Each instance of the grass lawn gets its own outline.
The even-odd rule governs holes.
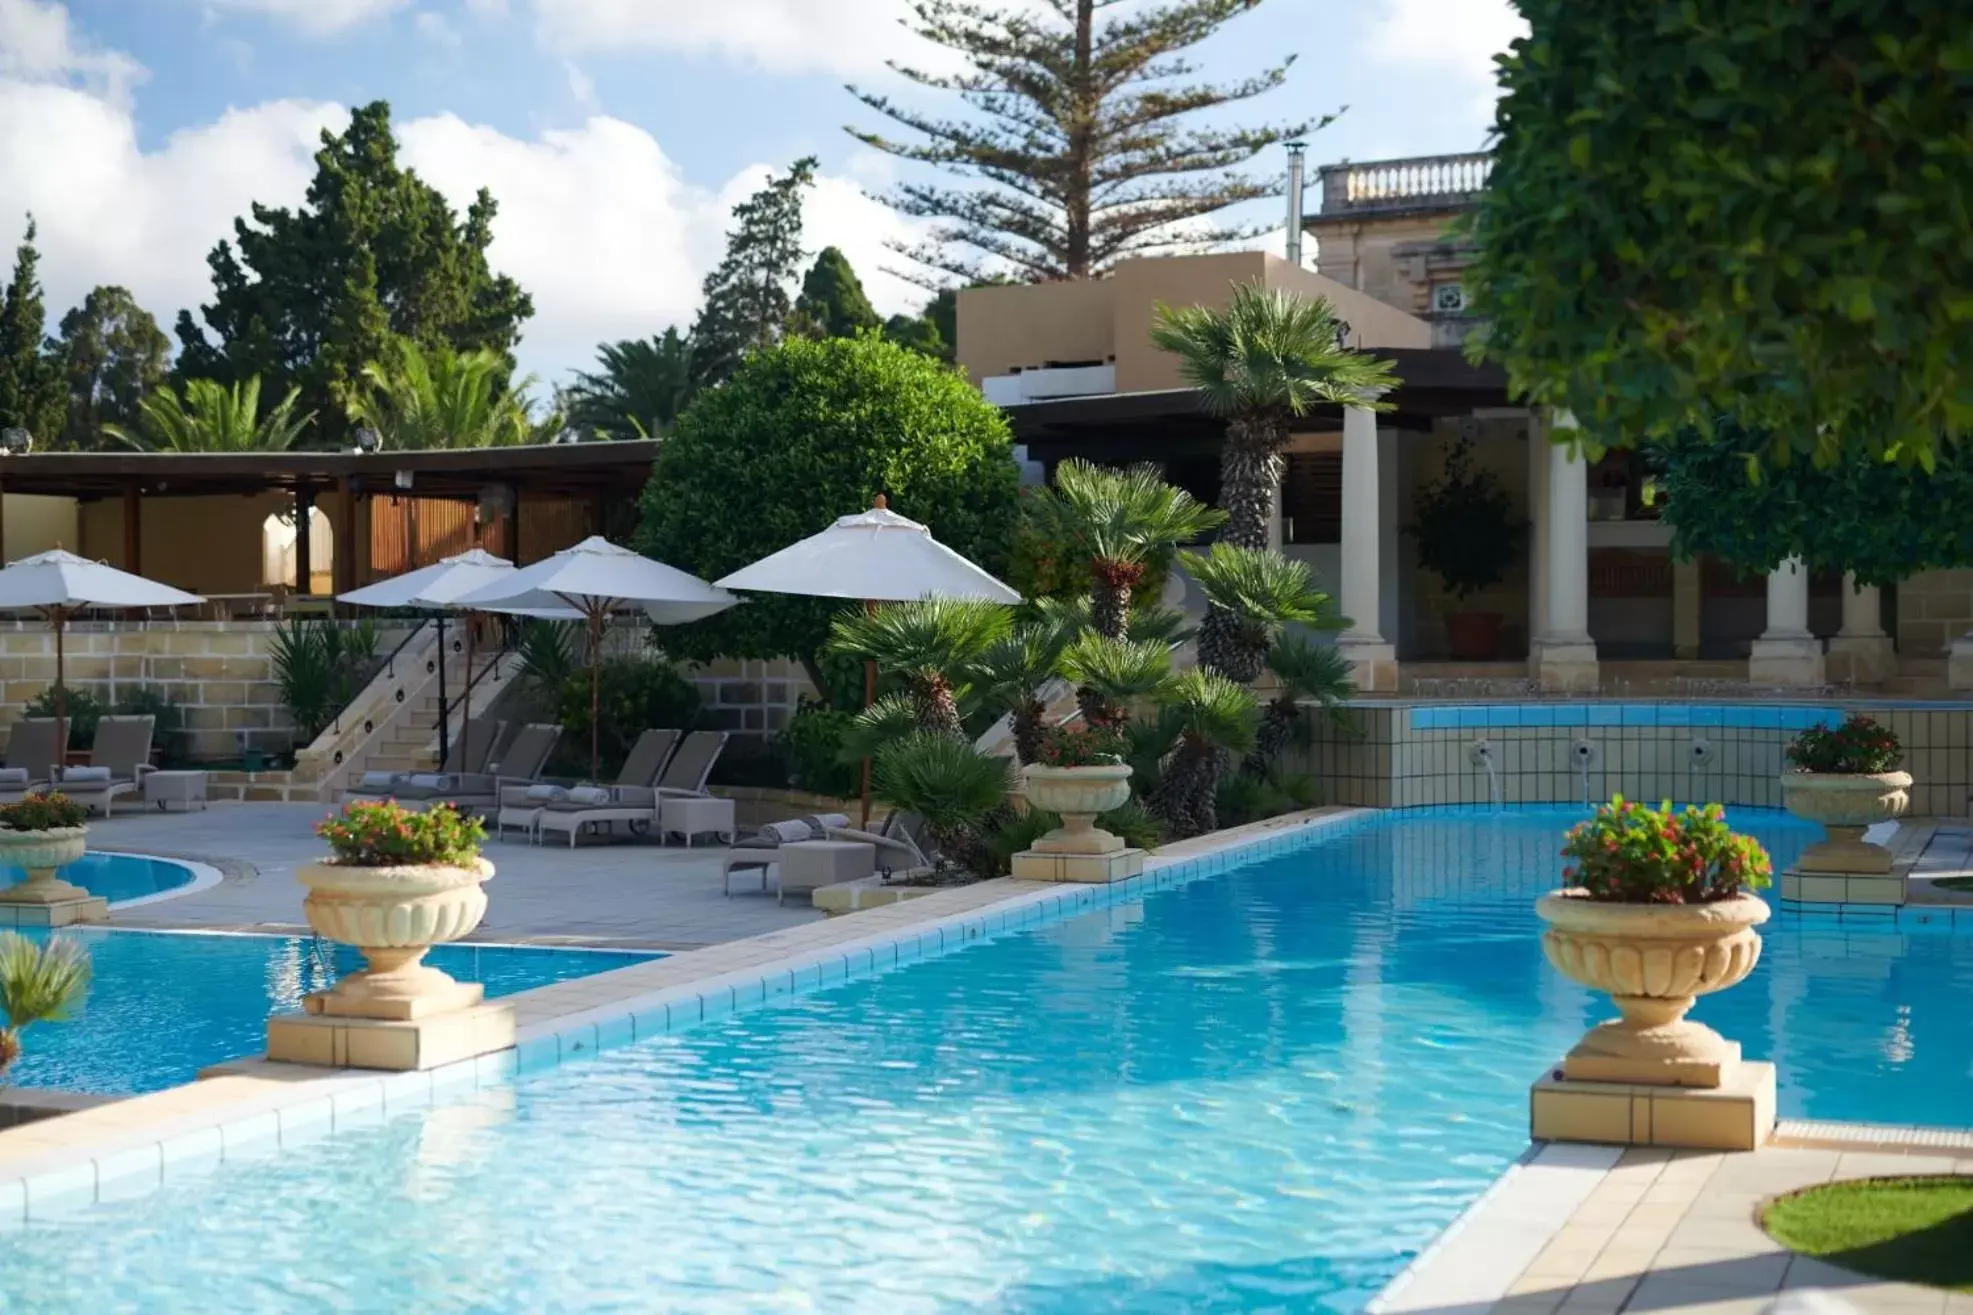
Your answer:
[[[1973,1177],[1921,1177],[1917,1178],[1863,1180],[1813,1188],[1775,1201],[1766,1211],[1762,1222],[1770,1234],[1788,1248],[1874,1277],[1973,1292]]]

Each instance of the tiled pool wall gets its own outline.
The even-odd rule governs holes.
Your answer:
[[[1574,747],[1585,740],[1594,752],[1588,775],[1589,795],[1779,808],[1783,749],[1802,729],[1862,712],[1891,727],[1906,748],[1905,768],[1914,776],[1910,812],[1917,816],[1973,816],[1973,704],[1856,702],[1746,703],[1601,702],[1412,704],[1379,701],[1354,705],[1355,736],[1325,727],[1289,768],[1310,773],[1322,784],[1325,802],[1359,807],[1400,808],[1489,803],[1488,773],[1470,759],[1475,742],[1484,738],[1491,748],[1501,800],[1506,803],[1581,803],[1586,791]]]

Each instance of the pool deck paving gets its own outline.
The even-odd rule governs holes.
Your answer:
[[[723,894],[719,847],[660,846],[646,842],[531,845],[522,840],[489,840],[484,851],[498,871],[488,888],[489,912],[471,940],[673,950],[727,942],[819,920],[825,915],[797,901],[780,907],[755,877],[735,877],[732,897]],[[91,822],[90,846],[200,861],[218,867],[225,878],[215,887],[111,913],[111,926],[250,931],[304,930],[303,889],[293,879],[294,870],[327,852],[312,827],[331,810],[322,804],[216,803],[206,811],[168,814],[135,810]]]

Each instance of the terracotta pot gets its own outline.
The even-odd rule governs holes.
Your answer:
[[[1503,619],[1500,614],[1491,612],[1456,612],[1448,615],[1446,621],[1449,655],[1456,661],[1492,661],[1497,657],[1499,649],[1499,634]]]
[[[410,865],[366,867],[328,862],[309,864],[297,870],[295,879],[309,889],[303,908],[309,925],[323,937],[359,948],[370,966],[341,979],[332,990],[307,998],[310,1012],[392,1019],[415,1018],[479,1002],[484,992],[476,984],[463,984],[420,962],[433,945],[455,941],[469,934],[482,921],[487,903],[482,884],[494,875],[493,865],[477,858],[472,866]]]
[[[86,851],[86,826],[31,831],[0,830],[0,864],[21,868],[28,874],[26,880],[0,892],[0,903],[52,903],[88,897],[87,891],[55,876],[56,869],[80,860]]]
[[[1125,847],[1123,839],[1093,826],[1096,816],[1127,803],[1131,794],[1129,765],[1117,764],[1068,768],[1032,766],[1025,769],[1025,795],[1031,806],[1061,815],[1064,824],[1034,842],[1033,850],[1050,853],[1098,854],[1115,852]]]
[[[1561,891],[1540,897],[1535,910],[1549,925],[1541,940],[1548,962],[1575,982],[1610,994],[1622,1017],[1590,1030],[1564,1061],[1564,1076],[1573,1080],[1716,1088],[1739,1057],[1739,1045],[1684,1017],[1698,996],[1735,986],[1749,975],[1759,960],[1761,941],[1754,929],[1769,918],[1769,906],[1753,893],[1701,905],[1653,905],[1593,901],[1582,891]]]
[[[1882,875],[1891,872],[1892,856],[1888,850],[1863,840],[1863,833],[1869,826],[1903,817],[1908,807],[1912,777],[1903,771],[1868,774],[1784,772],[1780,778],[1785,806],[1792,815],[1824,825],[1828,838],[1804,851],[1795,866],[1802,871]]]

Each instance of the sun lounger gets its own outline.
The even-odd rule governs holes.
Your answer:
[[[828,838],[830,828],[847,826],[849,818],[841,814],[826,814],[794,820],[767,824],[756,829],[748,836],[740,838],[722,861],[723,886],[726,894],[731,895],[730,879],[735,872],[757,870],[761,873],[761,889],[765,892],[769,870],[781,860],[783,847],[805,841]]]
[[[143,777],[153,770],[150,759],[155,723],[154,715],[105,715],[98,723],[89,766],[63,768],[58,783],[60,791],[91,811],[110,816],[115,798],[140,791]]]
[[[922,817],[901,811],[894,811],[887,816],[880,830],[874,832],[846,826],[831,826],[825,838],[836,840],[862,841],[876,845],[876,864],[878,872],[886,878],[933,867],[933,855]]]
[[[482,772],[415,774],[395,798],[406,807],[419,810],[446,802],[463,812],[477,812],[484,815],[498,808],[502,790],[536,783],[564,729],[560,724],[530,723],[513,740],[497,762],[489,762]]]
[[[459,736],[449,743],[447,757],[438,770],[440,774],[483,771],[501,748],[507,726],[506,721],[493,721],[483,718],[467,720]],[[413,776],[429,774],[409,772],[363,772],[355,784],[345,791],[345,799],[372,800],[398,797],[409,785]]]
[[[9,803],[19,802],[30,794],[43,792],[57,773],[57,763],[64,755],[56,745],[57,722],[51,718],[23,718],[14,723],[5,752],[4,767],[0,767],[0,802]]]
[[[502,835],[508,826],[522,826],[537,843],[543,831],[565,832],[571,848],[582,829],[624,822],[633,832],[652,821],[652,807],[647,803],[618,803],[617,789],[651,790],[672,757],[682,733],[674,729],[645,730],[630,751],[613,786],[563,786],[546,782],[503,791],[495,832]]]

